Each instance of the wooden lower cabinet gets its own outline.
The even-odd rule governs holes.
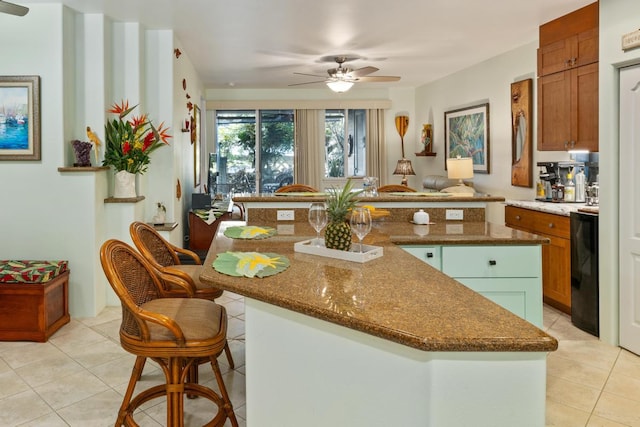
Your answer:
[[[540,235],[550,239],[550,244],[542,246],[542,266],[543,294],[544,302],[568,314],[571,314],[571,259],[569,217],[512,206],[506,206],[505,211],[506,226]]]

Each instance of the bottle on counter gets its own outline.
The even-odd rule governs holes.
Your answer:
[[[586,177],[582,168],[575,176],[575,201],[577,202],[584,203],[586,199],[586,187],[585,185]]]
[[[545,199],[546,197],[544,184],[540,179],[537,183],[536,196],[537,199]]]
[[[576,200],[576,189],[575,184],[573,180],[573,176],[570,172],[567,175],[567,182],[565,186],[564,193],[564,201],[567,202],[575,202]]]

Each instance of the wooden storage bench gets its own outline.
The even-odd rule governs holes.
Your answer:
[[[0,260],[0,341],[32,341],[45,342],[54,333],[64,325],[70,322],[70,317],[68,307],[68,293],[69,271],[67,267],[67,261],[14,261]]]

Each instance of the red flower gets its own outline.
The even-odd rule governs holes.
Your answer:
[[[135,129],[147,123],[147,116],[148,115],[144,114],[140,116],[134,116],[130,122],[131,126]]]
[[[150,132],[145,136],[142,149],[143,152],[150,146],[155,142],[155,138],[153,132]]]
[[[116,104],[115,102],[111,108],[112,109],[107,110],[109,113],[118,114],[120,119],[121,119],[130,113],[133,109],[137,107],[137,105],[130,108],[129,107],[128,99],[127,101],[122,100],[120,105]]]
[[[162,122],[158,128],[157,131],[160,140],[162,140],[165,144],[169,144],[168,139],[169,138],[173,137],[167,133],[167,132],[169,128],[164,128],[164,122]]]
[[[122,150],[124,155],[128,154],[131,149],[131,145],[130,145],[129,141],[125,141],[123,144]]]

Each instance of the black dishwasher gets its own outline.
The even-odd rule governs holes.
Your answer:
[[[598,215],[589,213],[573,212],[570,215],[571,243],[571,319],[574,326],[599,337],[599,281],[598,276],[599,272],[598,261]]]

